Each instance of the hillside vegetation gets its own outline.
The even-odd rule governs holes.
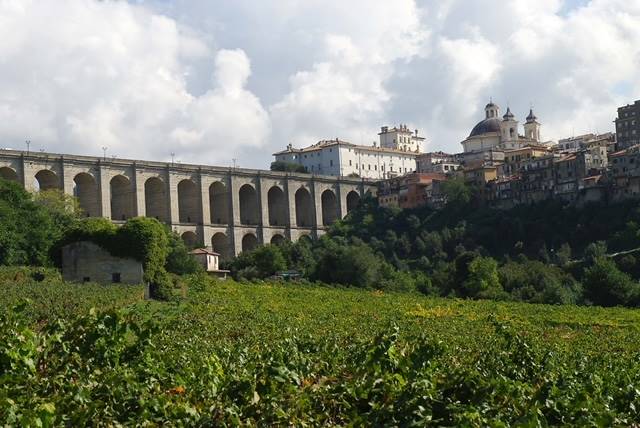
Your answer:
[[[379,207],[373,198],[366,199],[343,220],[338,222],[318,241],[301,240],[296,243],[262,247],[241,255],[230,264],[236,278],[266,278],[279,270],[292,269],[301,271],[309,279],[326,283],[391,291],[419,291],[428,295],[519,301],[536,303],[614,306],[620,305],[636,307],[640,304],[640,252],[635,252],[640,246],[640,209],[637,201],[631,200],[614,204],[598,203],[583,207],[565,205],[555,200],[505,211],[475,205],[464,184],[451,180],[451,200],[443,210],[435,211],[426,207],[413,210],[402,210]],[[622,251],[627,252],[615,258],[610,255]]]
[[[276,284],[241,284],[230,281],[216,283],[197,275],[189,277],[189,291],[181,301],[172,303],[142,301],[140,287],[83,287],[61,283],[52,277],[21,277],[2,280],[2,306],[18,305],[0,315],[0,420],[8,425],[81,426],[98,422],[103,425],[129,424],[214,425],[347,425],[483,426],[500,424],[601,426],[624,425],[640,422],[637,410],[640,405],[640,370],[637,365],[640,348],[640,312],[623,309],[610,309],[435,298],[415,294]],[[105,311],[89,310],[92,305],[100,305]],[[22,297],[35,297],[37,301],[23,302]]]

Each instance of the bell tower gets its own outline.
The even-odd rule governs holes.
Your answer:
[[[525,133],[525,137],[531,140],[538,142],[540,141],[540,130],[541,124],[537,120],[537,118],[531,108],[530,113],[526,118],[526,122],[524,125]]]

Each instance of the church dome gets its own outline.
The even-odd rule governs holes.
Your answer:
[[[500,121],[498,118],[489,118],[480,122],[474,126],[469,137],[477,136],[495,132],[500,133],[501,130]]]

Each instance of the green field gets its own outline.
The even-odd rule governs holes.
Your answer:
[[[0,322],[0,420],[8,425],[134,425],[146,422],[150,425],[298,425],[461,426],[629,425],[640,421],[640,312],[632,310],[469,301],[357,290],[274,284],[240,284],[230,281],[191,288],[179,303],[144,302],[141,287],[69,285],[55,280],[13,282],[4,280],[0,303],[5,308]],[[25,298],[32,299],[20,308],[8,309]]]

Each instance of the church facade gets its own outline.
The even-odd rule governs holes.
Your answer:
[[[524,125],[524,135],[519,134],[519,124],[509,107],[504,115],[500,118],[500,109],[498,105],[491,102],[485,106],[485,119],[476,124],[467,138],[462,143],[464,153],[481,152],[495,150],[506,150],[519,149],[529,145],[539,144],[540,140],[540,124],[531,109]]]

